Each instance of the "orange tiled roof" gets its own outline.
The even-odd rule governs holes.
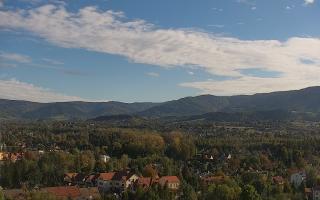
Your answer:
[[[159,179],[159,183],[162,185],[165,185],[167,183],[180,183],[180,181],[178,177],[176,176],[164,176]]]
[[[152,184],[151,183],[152,178],[150,177],[140,177],[138,180],[137,184],[140,186],[147,187],[148,187]]]
[[[108,180],[112,180],[115,174],[115,172],[109,172],[107,173],[100,173],[99,178],[100,179],[107,181]]]
[[[50,187],[44,188],[44,190],[58,197],[64,197],[68,198],[69,197],[73,198],[81,196],[80,195],[80,191],[78,187],[74,186],[61,186],[57,187]]]

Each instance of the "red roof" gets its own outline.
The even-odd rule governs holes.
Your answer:
[[[275,183],[279,184],[283,184],[284,182],[284,181],[283,177],[280,176],[276,176],[272,178]]]
[[[110,172],[108,173],[100,173],[99,178],[100,179],[105,180],[103,181],[112,180],[113,176],[114,178],[115,172]]]
[[[64,197],[68,198],[69,197],[73,198],[81,196],[80,195],[80,191],[78,187],[74,186],[62,186],[58,187],[48,187],[43,189],[50,193],[58,197]]]
[[[153,180],[149,177],[140,177],[138,180],[137,184],[138,184],[139,186],[148,187],[151,185],[151,180]]]
[[[164,176],[159,179],[159,183],[162,185],[165,185],[167,183],[180,183],[180,181],[178,177],[176,176]]]

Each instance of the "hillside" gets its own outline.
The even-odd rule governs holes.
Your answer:
[[[193,97],[186,97],[181,99],[160,103],[140,103],[104,102],[71,102],[49,103],[40,103],[24,101],[10,100],[0,100],[0,118],[5,119],[86,119],[95,118],[101,116],[122,115],[133,114],[137,116],[152,117],[187,116],[202,115],[208,113],[216,113],[213,118],[217,118],[217,113],[230,113],[247,113],[259,111],[272,111],[279,110],[292,113],[320,113],[320,87],[312,87],[299,90],[267,93],[251,95],[227,96],[222,96],[204,95]],[[250,116],[255,116],[255,114]]]

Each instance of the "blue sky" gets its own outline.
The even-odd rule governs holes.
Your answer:
[[[44,102],[81,100],[86,101],[103,101],[112,100],[128,102],[143,101],[158,102],[202,94],[230,95],[298,89],[306,87],[320,85],[320,2],[316,0],[199,0],[133,0],[93,0],[87,1],[27,0],[1,0],[0,7],[0,98],[17,99]]]

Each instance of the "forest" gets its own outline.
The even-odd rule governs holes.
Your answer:
[[[320,182],[319,170],[320,166],[320,124],[315,122],[295,121],[215,122],[190,121],[177,123],[173,122],[132,120],[125,123],[82,121],[66,122],[68,121],[6,122],[1,127],[1,152],[9,152],[15,155],[21,155],[14,159],[5,159],[1,161],[1,185],[3,189],[24,188],[29,191],[35,188],[64,185],[64,174],[70,172],[90,174],[128,169],[140,176],[178,176],[181,182],[181,186],[175,194],[165,189],[154,186],[139,192],[124,191],[120,199],[217,199],[221,200],[254,199],[306,199],[306,189],[316,187]],[[299,186],[295,185],[290,176],[297,171],[302,171],[306,174],[306,178]],[[100,159],[100,155],[107,155],[111,158],[106,163]],[[116,199],[111,195],[103,195],[101,199]],[[30,199],[37,199],[37,195],[30,195]]]

